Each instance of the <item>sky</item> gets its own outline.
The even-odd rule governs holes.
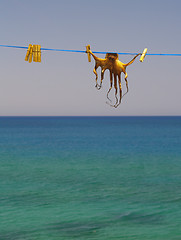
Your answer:
[[[146,56],[143,63],[139,62],[139,58],[131,65],[127,67],[129,87],[129,93],[123,98],[120,106],[115,109],[106,104],[106,95],[110,85],[108,69],[105,73],[102,89],[98,91],[95,87],[94,60],[88,62],[86,53],[77,53],[42,51],[42,63],[29,63],[24,61],[26,50],[0,47],[0,64],[1,68],[0,75],[0,116],[138,116],[142,115],[146,116],[181,115],[181,57],[159,56]],[[33,0],[29,1],[19,0],[0,0],[1,5],[0,10],[0,44],[9,45],[27,46],[31,44],[39,44],[44,48],[84,50],[89,43],[92,51],[117,52],[142,52],[144,48],[148,48],[148,53],[181,53],[181,33],[180,29],[181,17],[180,11],[181,5],[181,0],[125,0],[90,0]],[[125,63],[129,62],[133,56],[119,55],[119,60]],[[122,74],[122,85],[125,92],[124,76]],[[103,54],[96,54],[103,59]],[[113,100],[113,90],[111,94]]]

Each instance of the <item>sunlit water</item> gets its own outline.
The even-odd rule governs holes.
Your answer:
[[[0,117],[0,240],[68,240],[77,239],[84,240],[88,239],[109,240],[113,239],[164,240],[181,240],[181,117],[41,117]]]

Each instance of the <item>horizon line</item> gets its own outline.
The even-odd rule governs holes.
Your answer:
[[[112,116],[108,115],[4,115],[0,116],[0,118],[7,117],[181,117],[181,115],[119,115],[121,116],[115,115],[110,115]]]

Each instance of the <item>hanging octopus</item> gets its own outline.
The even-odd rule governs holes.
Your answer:
[[[138,56],[143,54],[140,53],[135,56],[131,61],[125,64],[120,61],[119,61],[117,53],[107,53],[105,57],[105,59],[99,58],[93,54],[90,48],[88,50],[87,48],[87,53],[92,55],[95,61],[95,66],[93,71],[96,76],[96,88],[99,89],[101,88],[103,79],[104,79],[104,73],[106,69],[109,69],[110,75],[110,87],[107,93],[107,99],[108,99],[110,103],[107,103],[111,106],[116,108],[120,105],[122,97],[127,93],[128,93],[129,88],[128,87],[128,83],[127,78],[128,76],[126,71],[126,67],[133,63]],[[110,105],[111,101],[109,97],[109,94],[112,88],[113,84],[113,77],[114,75],[114,79],[115,97],[116,101],[114,105]],[[122,94],[121,77],[121,73],[122,71],[125,75],[125,79],[127,91],[124,95]],[[97,71],[96,71],[98,67],[101,67],[101,79],[100,86],[97,81],[98,80],[98,76]],[[118,88],[119,90],[119,100],[118,97]],[[145,56],[146,52],[144,55]]]

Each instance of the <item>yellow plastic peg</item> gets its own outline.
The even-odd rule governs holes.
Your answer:
[[[25,61],[28,61],[30,53],[30,50],[32,46],[30,43],[26,54]]]
[[[36,62],[38,61],[37,49],[37,45],[33,45],[33,61]]]
[[[29,59],[29,63],[33,62],[32,61],[33,48],[33,46],[30,47]]]
[[[37,45],[37,61],[40,62],[41,62],[41,45]]]
[[[143,61],[147,52],[147,48],[145,48],[140,58],[140,62],[144,62]]]
[[[90,52],[90,45],[87,45],[86,48],[86,52],[88,57],[88,61],[91,62],[91,56],[89,50]]]

